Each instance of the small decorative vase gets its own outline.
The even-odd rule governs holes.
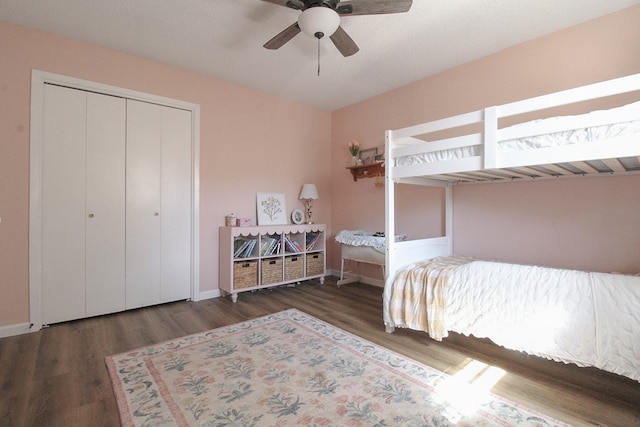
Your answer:
[[[354,166],[358,165],[358,157],[356,156],[352,156],[352,165]]]

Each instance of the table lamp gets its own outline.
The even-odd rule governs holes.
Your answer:
[[[304,200],[305,204],[305,220],[307,224],[313,224],[313,221],[311,220],[312,212],[312,200],[316,200],[319,199],[317,189],[315,184],[304,184],[300,193],[299,198],[300,200]]]

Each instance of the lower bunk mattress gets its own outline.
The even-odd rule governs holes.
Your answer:
[[[433,339],[440,340],[448,335],[448,331],[490,339],[501,346],[558,361],[584,366],[592,366],[640,381],[640,276],[588,272],[475,260],[467,257],[452,256],[439,258],[405,267],[387,280],[384,292],[384,323],[390,333],[395,327],[404,327],[427,332]]]

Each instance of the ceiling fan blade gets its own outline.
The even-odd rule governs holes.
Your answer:
[[[412,5],[412,0],[352,0],[348,1],[340,2],[335,10],[342,16],[352,15],[362,15],[385,14],[408,12]]]
[[[350,56],[358,52],[359,48],[356,44],[352,39],[340,25],[336,31],[330,38],[336,47],[344,57]]]
[[[293,9],[300,10],[304,9],[304,3],[300,0],[261,0],[272,4],[273,4],[281,6],[288,7]]]
[[[300,29],[297,22],[296,22],[284,30],[275,36],[263,45],[265,48],[274,50],[279,48],[285,44],[302,31]]]

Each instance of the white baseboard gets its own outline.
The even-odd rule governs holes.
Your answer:
[[[199,301],[207,299],[216,298],[221,296],[221,293],[219,289],[215,289],[215,290],[200,292],[198,296],[197,297],[196,301]]]
[[[36,331],[34,329],[32,330],[29,323],[21,323],[12,325],[0,326],[0,338],[8,337]],[[220,297],[221,293],[219,289],[214,289],[216,290],[207,291],[199,293],[198,297],[196,301]]]
[[[19,323],[21,324],[8,325],[4,326],[0,326],[0,338],[18,335],[26,333],[31,332],[29,323]]]

